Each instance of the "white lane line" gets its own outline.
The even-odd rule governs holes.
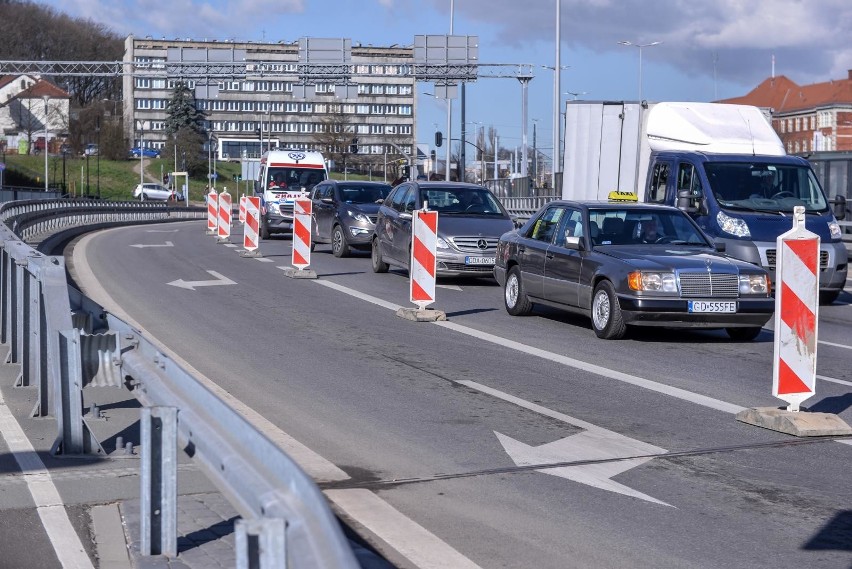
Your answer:
[[[57,557],[64,569],[93,569],[93,565],[69,519],[60,495],[52,480],[49,472],[37,454],[0,393],[0,431],[22,472],[29,491],[36,505],[36,509]]]
[[[636,376],[620,372],[534,347],[448,321],[438,322],[433,324],[498,345],[591,373],[603,376],[684,400],[720,411],[735,414],[747,408]],[[392,310],[397,310],[399,306],[337,284],[326,281],[317,280],[316,283],[334,289],[352,296]]]
[[[815,378],[825,381],[835,383],[852,387],[852,382],[817,374]]]
[[[408,559],[419,569],[476,569],[480,567],[461,554],[446,543],[378,497],[371,491],[359,489],[349,490],[325,490],[325,494],[334,504],[375,534],[391,545],[395,550]]]
[[[835,347],[852,350],[852,346],[830,342],[819,340],[818,339],[818,343],[821,344],[830,346]]]
[[[269,258],[261,257],[259,257],[254,259],[258,261],[258,262],[269,263],[275,262],[274,261],[274,260]]]

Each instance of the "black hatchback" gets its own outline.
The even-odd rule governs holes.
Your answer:
[[[330,243],[334,257],[347,257],[352,249],[365,251],[369,250],[371,237],[375,226],[378,209],[392,189],[389,184],[378,182],[325,180],[314,187],[311,195],[313,215],[312,224],[312,250],[317,243]]]

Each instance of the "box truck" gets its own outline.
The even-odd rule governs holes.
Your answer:
[[[765,267],[775,282],[776,237],[792,228],[793,207],[805,206],[807,229],[820,236],[820,302],[833,303],[846,284],[848,259],[837,220],[845,218],[845,200],[829,203],[808,161],[788,154],[763,111],[753,106],[708,103],[676,102],[642,103],[569,101],[566,108],[562,198],[574,200],[606,200],[613,191],[628,199],[675,206],[690,214],[700,226],[728,255]]]

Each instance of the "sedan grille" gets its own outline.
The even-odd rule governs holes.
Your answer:
[[[680,273],[679,277],[681,293],[681,297],[700,298],[735,298],[738,296],[739,282],[738,274],[717,274],[705,272],[699,273]]]
[[[478,253],[496,253],[497,244],[500,238],[494,237],[466,236],[456,236],[449,239],[460,251]]]
[[[776,249],[767,249],[766,253],[767,259],[767,263],[770,268],[775,268],[776,264],[776,258],[777,254]],[[820,252],[820,268],[824,269],[828,267],[829,255],[828,251],[822,250]]]
[[[449,272],[486,273],[492,273],[493,269],[493,265],[469,265],[462,263],[456,263],[440,262],[438,268],[439,271],[443,269]]]

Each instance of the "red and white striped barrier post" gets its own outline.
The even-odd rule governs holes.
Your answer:
[[[310,265],[311,249],[311,234],[312,200],[305,198],[296,198],[294,202],[294,211],[292,245],[292,258],[291,263],[293,267],[285,269],[285,275],[292,278],[318,278],[313,270],[306,269]]]
[[[212,187],[206,197],[207,199],[207,235],[213,235],[216,233],[218,224],[218,194]]]
[[[246,204],[247,196],[244,194],[242,194],[239,201],[239,222],[244,224],[246,221]]]
[[[412,219],[413,235],[409,267],[410,283],[410,301],[418,306],[419,310],[425,310],[427,306],[435,302],[436,276],[436,256],[438,212],[425,210],[414,210]]]
[[[229,239],[231,231],[232,213],[232,202],[231,195],[227,192],[227,188],[223,188],[223,191],[219,194],[218,207],[218,242],[223,243],[230,243]]]
[[[801,403],[815,394],[818,313],[819,303],[819,273],[820,237],[805,228],[805,208],[797,205],[794,209],[793,229],[777,237],[774,359],[773,364],[773,395],[787,402],[789,411],[798,411]]]
[[[746,409],[736,414],[737,420],[761,427],[797,436],[835,436],[852,435],[852,428],[836,414],[811,411],[800,412],[800,404],[815,394],[819,293],[820,237],[806,229],[804,206],[795,206],[793,217],[793,228],[776,239],[776,270],[773,371],[772,395],[788,403],[788,408],[768,407]]]
[[[260,197],[256,196],[247,197],[243,196],[245,199],[245,221],[243,230],[244,234],[243,246],[245,251],[241,252],[241,256],[254,257],[260,257],[262,256],[258,250],[260,219]]]

